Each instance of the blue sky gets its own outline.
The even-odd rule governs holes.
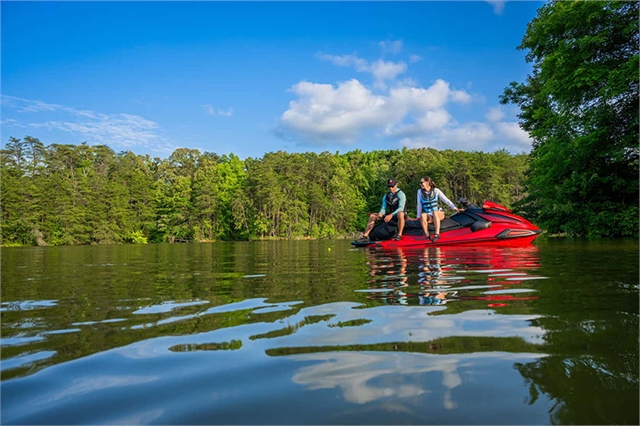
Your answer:
[[[27,135],[39,138],[44,143],[105,144],[117,151],[125,150],[166,158],[178,147],[257,158],[270,151],[305,152],[339,152],[426,147],[490,152],[504,148],[513,153],[530,152],[529,136],[518,127],[516,107],[499,105],[499,96],[510,81],[523,81],[532,68],[524,59],[526,52],[517,50],[527,26],[544,2],[523,1],[327,2],[1,2],[1,127],[2,147],[11,136],[21,138]]]

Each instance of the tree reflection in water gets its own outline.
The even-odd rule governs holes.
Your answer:
[[[394,260],[393,265],[401,265],[405,288],[415,282],[420,290],[402,292],[401,299],[405,305],[440,305],[454,301],[431,315],[449,315],[480,308],[479,301],[503,314],[539,314],[530,321],[531,326],[543,329],[542,344],[530,351],[544,353],[549,355],[527,363],[514,362],[514,368],[521,374],[529,388],[528,404],[533,405],[543,393],[555,402],[549,413],[551,424],[638,424],[639,403],[638,398],[638,287],[622,283],[610,283],[603,292],[601,288],[586,289],[571,282],[538,282],[536,294],[508,294],[500,292],[526,282],[540,272],[541,265],[537,247],[533,245],[522,249],[492,248],[436,247],[421,249],[398,249],[385,255]],[[372,293],[368,298],[382,300],[394,305],[399,298],[397,289],[387,293]],[[454,337],[438,345],[446,353],[454,341],[461,342],[469,340],[462,337]],[[381,259],[380,254],[372,251],[367,262],[371,265]],[[590,296],[576,299],[574,295],[583,292]],[[380,277],[376,268],[371,268],[371,275]],[[433,342],[425,351],[432,352]],[[387,268],[385,276],[391,276]],[[480,292],[478,286],[486,286]],[[576,270],[585,270],[581,265]]]

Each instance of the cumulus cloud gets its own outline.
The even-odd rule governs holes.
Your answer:
[[[382,60],[378,60],[373,63],[369,65],[365,71],[371,72],[376,79],[381,81],[386,80],[391,80],[395,79],[398,75],[403,73],[407,70],[407,65],[403,62],[396,63]]]
[[[519,148],[526,151],[530,149],[532,141],[533,141],[527,132],[521,128],[518,122],[501,122],[496,124],[496,128],[500,134],[500,135],[504,137],[507,141],[515,143],[515,148]]]
[[[389,126],[385,131],[385,135],[397,137],[406,138],[416,137],[423,134],[443,129],[449,123],[452,118],[450,114],[445,109],[437,109],[439,110],[428,111],[420,118],[416,119],[415,123],[407,124],[402,124],[395,127]]]
[[[454,102],[463,103],[465,104],[471,102],[472,98],[467,92],[460,90],[453,90],[455,91],[451,91],[450,97]]]
[[[438,149],[452,149],[470,151],[484,150],[489,142],[495,137],[495,133],[487,124],[483,123],[475,122],[456,127],[447,127],[438,132],[426,137],[403,138],[400,142],[401,145],[410,148],[432,147]]]
[[[381,59],[371,63],[366,60],[361,58],[354,54],[340,55],[330,55],[321,53],[316,56],[321,60],[328,61],[338,66],[349,67],[354,67],[359,72],[364,72],[372,74],[375,86],[382,89],[386,88],[385,81],[393,80],[399,75],[403,73],[407,70],[407,63],[401,62],[385,61]]]
[[[470,96],[461,96],[461,91],[450,90],[450,84],[440,79],[426,89],[413,87],[398,87],[390,90],[387,95],[376,95],[355,78],[337,85],[300,82],[292,87],[291,91],[299,98],[290,102],[289,109],[284,112],[281,118],[282,123],[289,129],[312,140],[339,140],[345,143],[353,142],[358,135],[370,131],[383,130],[385,135],[398,137],[407,136],[443,129],[452,118],[444,107],[449,102],[466,102]]]
[[[328,144],[349,144],[372,137],[409,148],[432,147],[438,149],[450,149],[488,151],[504,148],[517,153],[531,149],[531,139],[516,123],[504,120],[507,115],[501,106],[490,108],[485,114],[485,123],[475,120],[460,122],[451,113],[453,104],[466,105],[481,101],[482,97],[473,96],[465,90],[455,88],[441,77],[428,86],[422,87],[412,78],[397,78],[408,69],[404,62],[368,61],[355,54],[339,55],[317,54],[319,60],[328,61],[337,66],[352,67],[357,71],[370,73],[374,78],[374,84],[369,86],[354,78],[334,85],[302,81],[292,86],[289,91],[296,95],[282,115],[280,126],[276,131],[277,135],[288,140]],[[423,58],[412,56],[411,64]],[[379,85],[381,81],[389,83],[390,88]],[[391,48],[384,41],[381,46]]]
[[[489,110],[485,116],[489,122],[498,122],[505,118],[505,113],[501,107],[494,107]]]
[[[387,109],[384,97],[375,95],[358,81],[353,79],[335,86],[328,84],[319,84],[307,82],[301,82],[295,85],[290,90],[299,97],[296,101],[290,102],[289,109],[283,113],[281,119],[284,124],[293,130],[309,136],[313,139],[338,138],[347,142],[351,141],[360,132],[377,125],[380,121],[385,119]]]
[[[490,140],[494,137],[494,132],[489,126],[484,123],[479,123],[473,122],[457,128],[444,130],[443,134],[444,138],[457,146],[463,146],[467,145],[471,148],[481,146],[486,142]]]
[[[162,131],[157,123],[139,116],[125,113],[113,114],[105,114],[87,110],[81,110],[56,104],[47,103],[37,100],[29,100],[11,96],[2,95],[2,108],[14,110],[19,113],[26,114],[31,122],[25,125],[15,119],[4,120],[3,126],[22,127],[68,132],[84,138],[86,142],[94,144],[105,144],[117,149],[130,149],[136,147],[145,147],[158,152],[166,152],[171,150],[175,147],[162,135]],[[33,122],[34,118],[39,118],[44,113],[50,118],[55,115],[55,118]]]

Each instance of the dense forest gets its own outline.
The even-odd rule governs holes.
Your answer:
[[[36,138],[27,136],[22,139],[11,138],[2,152],[0,163],[2,223],[2,244],[65,245],[75,244],[234,240],[273,238],[328,238],[345,236],[363,229],[369,212],[378,211],[386,189],[386,180],[393,176],[407,194],[409,215],[415,215],[415,193],[421,176],[429,175],[454,202],[461,196],[480,204],[485,198],[510,206],[523,197],[522,189],[527,155],[511,155],[503,150],[491,153],[427,149],[410,149],[366,152],[354,151],[344,154],[271,152],[258,159],[216,154],[183,148],[177,149],[166,159],[137,155],[129,151],[116,153],[107,146],[53,144],[46,146]]]
[[[639,3],[628,1],[589,1],[577,0],[545,2],[529,25],[518,49],[527,50],[526,61],[532,63],[532,72],[524,82],[510,82],[499,101],[520,107],[520,125],[534,139],[530,154],[467,152],[426,148],[333,154],[271,152],[256,160],[179,148],[167,160],[125,152],[116,153],[107,146],[53,144],[46,146],[35,137],[10,138],[0,158],[2,226],[0,243],[44,245],[232,240],[271,238],[327,238],[347,235],[364,228],[368,212],[378,211],[387,179],[394,177],[408,196],[408,211],[413,214],[419,178],[428,174],[453,202],[462,196],[477,204],[487,199],[509,206],[548,232],[573,236],[638,236],[639,222]]]

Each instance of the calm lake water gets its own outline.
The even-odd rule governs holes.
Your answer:
[[[639,424],[639,254],[637,241],[572,241],[540,239],[526,248],[441,248],[383,251],[351,248],[348,240],[113,246],[3,248],[1,276],[1,423],[7,424]]]

